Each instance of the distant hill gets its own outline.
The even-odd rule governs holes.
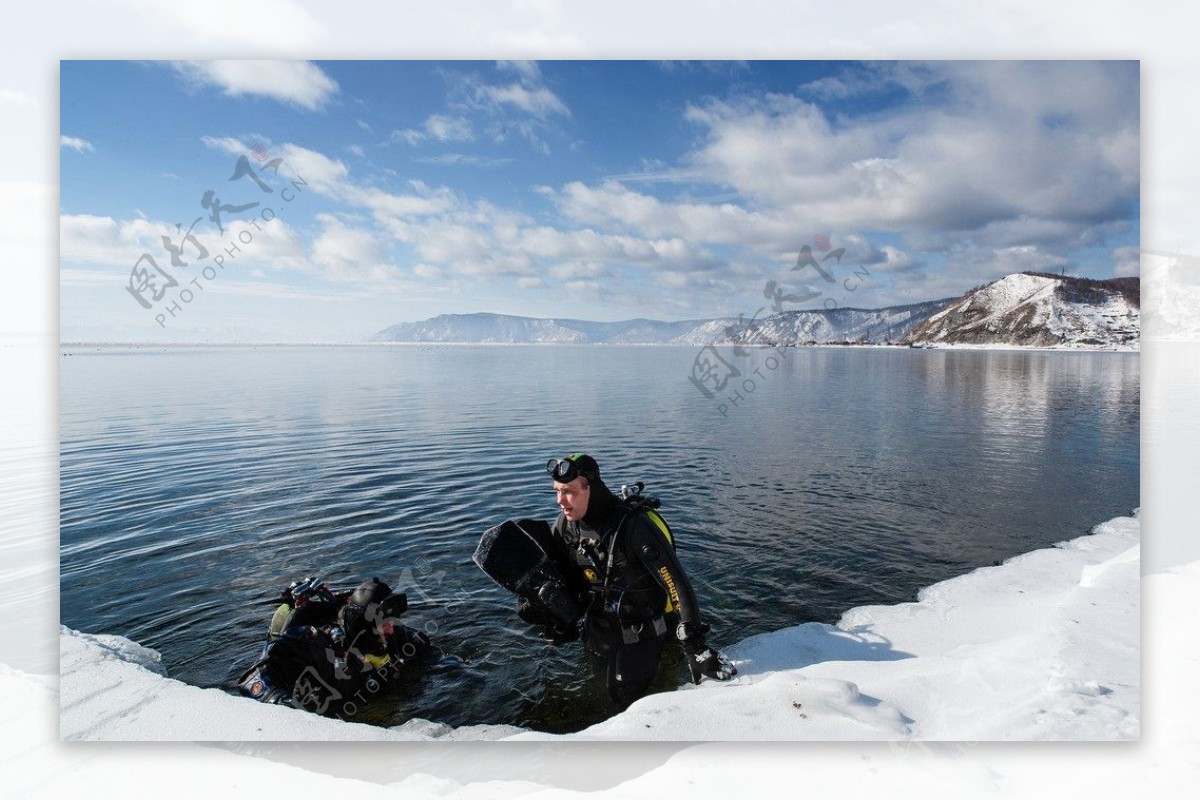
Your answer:
[[[666,344],[702,324],[703,320],[669,322],[641,319],[607,323],[569,319],[543,319],[487,313],[448,314],[417,322],[394,325],[374,335],[371,341],[390,342],[586,344]]]
[[[836,343],[867,343],[874,344],[899,343],[911,329],[945,306],[948,299],[876,309],[841,308],[829,310],[787,311],[738,325],[731,320],[712,320],[676,340],[681,344],[709,344],[715,341],[736,344],[770,343],[776,345],[798,345]]]
[[[1097,280],[1029,272],[1011,275],[955,298],[875,309],[790,310],[751,321],[723,318],[669,322],[641,319],[612,322],[535,318],[487,313],[441,315],[427,320],[394,325],[372,336],[373,342],[490,344],[672,344],[687,345],[767,343],[792,346],[829,343],[912,344],[995,344],[1061,347],[1137,347],[1140,334],[1140,286],[1138,278]]]
[[[908,343],[953,344],[997,344],[1050,347],[1057,346],[1131,346],[1137,344],[1140,336],[1140,284],[1137,278],[1097,280],[1030,272],[1011,275],[970,292],[954,300],[909,331],[905,338]]]

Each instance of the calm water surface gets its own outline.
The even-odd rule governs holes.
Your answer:
[[[483,529],[513,516],[554,517],[554,496],[542,468],[547,458],[582,449],[596,455],[611,487],[641,479],[660,498],[718,646],[803,621],[831,622],[852,605],[909,601],[921,587],[1032,549],[1074,537],[1139,505],[1139,360],[1137,354],[805,348],[769,362],[766,350],[724,355],[743,372],[719,397],[708,399],[688,380],[698,348],[397,346],[185,348],[98,348],[64,347],[61,362],[61,621],[76,630],[123,635],[160,651],[171,676],[197,685],[228,688],[261,647],[273,599],[291,579],[313,573],[340,587],[377,575],[410,596],[409,625],[425,627],[447,655],[440,663],[380,696],[354,719],[385,725],[419,716],[452,724],[509,723],[552,731],[576,730],[612,713],[579,645],[551,647],[514,616],[512,599],[475,568],[470,556]]]

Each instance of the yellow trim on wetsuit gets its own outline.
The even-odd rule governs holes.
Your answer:
[[[644,510],[646,515],[654,524],[673,548],[673,537],[668,526],[663,518],[656,511],[649,509]],[[665,606],[665,613],[671,613],[677,610],[677,603],[673,603],[673,599],[677,602],[678,596],[673,583],[668,573],[666,573],[666,580],[671,591],[667,598]]]
[[[663,518],[655,510],[646,509],[645,512],[648,518],[656,525],[667,540],[673,547],[673,537],[668,526]]]
[[[371,654],[364,654],[363,659],[377,670],[381,668],[390,662],[390,655],[385,654],[381,655]]]

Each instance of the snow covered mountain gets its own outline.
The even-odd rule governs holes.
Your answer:
[[[1138,278],[1121,278],[1102,281],[1029,272],[1014,274],[967,293],[907,332],[905,341],[914,344],[991,344],[1054,347],[1137,347],[1140,334],[1140,294]]]
[[[900,342],[911,329],[945,306],[948,299],[871,310],[847,308],[784,312],[752,321],[736,321],[728,318],[710,321],[674,341],[679,344],[747,344],[800,345],[826,343],[865,343],[880,344]]]
[[[448,314],[422,321],[394,325],[374,335],[370,341],[383,342],[546,344],[665,344],[703,324],[702,320],[668,322],[640,319],[608,323],[568,319],[544,319],[485,313]]]
[[[441,315],[424,321],[396,324],[374,335],[370,341],[419,343],[588,344],[673,344],[682,345],[747,344],[798,345],[831,343],[910,344],[989,344],[1067,347],[1137,347],[1140,334],[1140,302],[1138,278],[1098,280],[1022,272],[1008,276],[957,298],[875,309],[848,308],[787,311],[753,320],[726,318],[669,322],[641,319],[613,322],[535,318],[486,313]]]

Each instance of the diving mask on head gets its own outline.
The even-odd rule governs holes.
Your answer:
[[[556,482],[567,483],[581,476],[588,478],[590,481],[599,480],[600,474],[597,462],[587,454],[581,453],[574,453],[562,459],[551,458],[546,465],[546,470]]]

